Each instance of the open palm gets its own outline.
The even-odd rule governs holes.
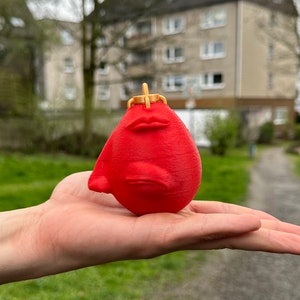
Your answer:
[[[300,227],[295,225],[283,222],[266,213],[240,206],[211,201],[193,201],[184,209],[177,214],[169,213],[159,213],[136,216],[120,205],[112,195],[98,193],[90,191],[86,185],[91,172],[81,172],[69,176],[60,182],[54,190],[49,200],[37,206],[6,212],[0,213],[0,224],[5,224],[0,231],[0,283],[4,283],[54,274],[79,268],[121,260],[149,258],[179,250],[202,250],[226,248],[296,254],[300,255]]]
[[[215,249],[226,248],[300,254],[300,227],[283,222],[263,212],[240,206],[209,201],[192,201],[190,205],[177,214],[165,213],[157,213],[140,216],[136,216],[120,205],[112,195],[96,193],[91,191],[87,188],[87,182],[90,172],[80,172],[72,175],[64,179],[54,190],[50,200],[44,204],[44,214],[39,227],[41,239],[48,239],[41,244],[51,241],[53,254],[58,256],[56,261],[61,262],[60,269],[65,270],[105,263],[118,260],[148,258],[174,251],[189,249]]]

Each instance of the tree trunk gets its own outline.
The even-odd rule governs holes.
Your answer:
[[[88,23],[86,14],[85,9],[86,0],[82,0],[82,9],[83,13],[82,20],[82,44],[83,48],[82,57],[83,62],[84,94],[83,122],[82,136],[82,140],[85,145],[87,145],[91,142],[92,138],[93,128],[92,124],[93,118],[92,119],[93,107],[94,85],[94,74],[96,69],[95,60],[96,51],[95,42],[95,24],[93,21]],[[94,0],[96,6],[97,1]]]

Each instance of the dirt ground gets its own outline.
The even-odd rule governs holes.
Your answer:
[[[300,300],[300,256],[274,254],[233,250],[211,251],[205,262],[196,266],[192,276],[187,273],[187,280],[180,285],[170,286],[164,291],[156,291],[146,299],[174,300],[181,299],[188,300],[192,299],[203,300]],[[285,221],[300,224],[300,179],[293,174],[291,161],[285,155],[282,148],[276,147],[263,152],[251,173],[251,183],[249,189],[249,196],[246,206],[266,211]]]

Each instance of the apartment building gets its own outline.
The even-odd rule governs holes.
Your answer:
[[[295,54],[297,42],[295,29],[296,13],[292,0],[223,0],[203,1],[187,0],[167,0],[168,6],[155,14],[133,21],[122,16],[122,21],[107,25],[105,34],[99,38],[98,48],[99,68],[95,77],[95,94],[94,105],[95,109],[117,109],[125,106],[125,102],[132,96],[140,93],[141,82],[149,83],[150,91],[164,95],[169,101],[169,105],[176,109],[194,108],[198,109],[239,107],[241,109],[255,111],[264,107],[269,115],[278,123],[290,123],[293,117],[293,103],[296,93],[297,58]],[[82,108],[82,76],[79,71],[81,65],[80,54],[82,50],[70,34],[61,32],[63,38],[68,39],[48,56],[46,65],[47,78],[47,107],[58,108],[75,107]],[[117,43],[113,32],[118,28],[122,28],[123,36],[118,36]]]
[[[296,58],[292,50],[287,48],[284,41],[275,40],[280,36],[273,33],[280,30],[282,39],[284,29],[290,37],[288,43],[296,45],[296,37],[293,33],[289,24],[291,17],[290,13],[281,11],[281,4],[288,1],[277,1],[270,7],[265,5],[268,1],[217,1],[198,1],[192,7],[188,5],[189,1],[182,1],[180,10],[154,17],[146,21],[138,22],[131,31],[126,40],[129,45],[134,40],[132,48],[137,48],[140,38],[145,39],[145,35],[157,36],[157,43],[151,48],[133,51],[130,55],[135,58],[128,62],[128,72],[141,77],[141,80],[148,79],[159,93],[165,94],[168,99],[178,100],[183,98],[185,90],[191,84],[199,87],[201,91],[201,98],[294,98],[295,92]],[[140,64],[140,74],[134,73],[138,68]],[[132,89],[137,86],[133,84]]]
[[[44,66],[43,70],[44,74],[45,97],[41,103],[41,108],[45,110],[80,110],[83,106],[83,90],[82,59],[82,49],[80,41],[81,34],[80,31],[80,24],[69,22],[60,22],[57,30],[52,34],[55,41],[50,47],[46,49],[44,56]]]

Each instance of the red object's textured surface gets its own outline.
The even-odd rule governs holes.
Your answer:
[[[97,160],[95,167],[89,179],[89,188],[97,192],[112,193],[122,205],[135,214],[139,215],[158,212],[177,212],[183,208],[193,199],[200,185],[202,170],[199,153],[186,127],[175,113],[165,103],[157,102],[151,104],[151,108],[147,108],[142,104],[137,104],[129,108],[120,122],[108,140]]]

